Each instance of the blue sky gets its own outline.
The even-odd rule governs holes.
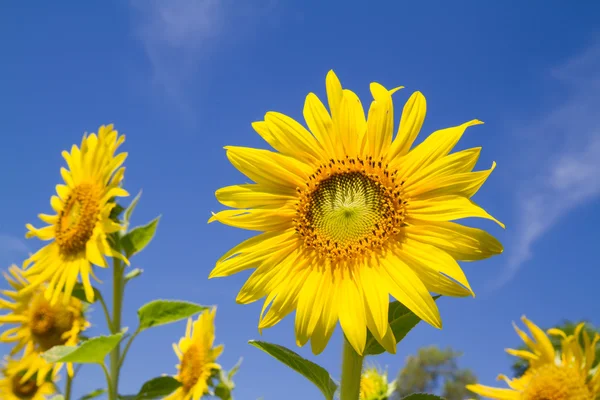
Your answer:
[[[319,399],[319,393],[311,384],[245,342],[258,337],[257,322],[261,304],[235,305],[235,296],[248,274],[208,281],[207,276],[219,256],[250,233],[206,222],[211,212],[221,209],[213,194],[218,187],[246,181],[228,162],[221,147],[231,144],[267,148],[249,124],[273,109],[301,120],[304,97],[310,90],[323,97],[326,72],[333,68],[344,84],[368,102],[370,81],[407,87],[394,97],[399,108],[413,90],[421,90],[428,99],[428,115],[422,134],[477,118],[487,123],[468,132],[458,147],[484,146],[479,166],[483,170],[495,160],[499,165],[475,200],[508,225],[505,232],[491,223],[475,222],[499,237],[507,249],[501,257],[463,266],[478,297],[471,299],[445,298],[439,301],[445,329],[439,331],[422,323],[398,346],[398,355],[377,358],[395,374],[407,356],[426,344],[448,345],[465,352],[460,364],[473,369],[483,383],[492,384],[499,372],[509,372],[510,359],[502,349],[520,344],[510,324],[524,314],[546,328],[566,318],[599,324],[600,307],[593,296],[600,274],[596,248],[600,232],[600,123],[596,115],[600,99],[600,39],[597,22],[600,5],[588,1],[566,6],[564,2],[434,2],[304,2],[209,0],[105,2],[3,3],[0,17],[2,136],[0,155],[4,192],[0,222],[0,263],[6,268],[40,246],[40,242],[24,239],[25,223],[35,221],[37,213],[50,211],[49,199],[60,177],[61,151],[101,124],[113,122],[127,137],[126,188],[133,194],[143,188],[144,194],[133,218],[136,225],[163,214],[156,240],[132,263],[146,272],[127,289],[124,324],[134,328],[137,308],[155,298],[183,299],[205,304],[217,304],[217,342],[226,344],[221,363],[227,369],[241,356],[245,358],[237,380],[236,399]],[[184,322],[144,332],[133,346],[123,372],[121,392],[133,394],[147,378],[175,372],[176,358],[170,346],[184,333]],[[308,348],[296,349],[293,338],[293,316],[263,334],[262,339],[288,346],[339,375],[341,336],[339,328],[324,354],[314,358]],[[80,395],[104,384],[101,372],[92,365],[83,369],[74,391]],[[94,334],[105,332],[101,310],[93,311]],[[109,271],[99,271],[103,290],[109,291]]]

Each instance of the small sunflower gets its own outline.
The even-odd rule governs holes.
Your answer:
[[[2,292],[8,299],[0,299],[0,312],[4,311],[8,312],[0,316],[0,325],[8,324],[15,325],[0,334],[0,342],[16,344],[10,354],[14,354],[24,349],[23,359],[19,363],[19,368],[27,371],[22,378],[26,380],[37,373],[39,386],[49,373],[57,374],[62,367],[63,363],[49,364],[41,357],[42,353],[57,345],[66,345],[73,346],[78,344],[80,333],[90,326],[89,322],[85,319],[83,302],[73,297],[69,297],[66,305],[62,302],[58,304],[51,304],[44,295],[44,285],[38,286],[33,290],[24,290],[31,286],[18,267],[13,265],[9,269],[9,274],[3,273],[6,279],[14,291],[6,290]],[[72,364],[68,363],[67,368],[69,375],[73,374]],[[59,298],[66,295],[60,294]]]
[[[70,169],[61,168],[61,174],[65,184],[56,186],[57,196],[51,196],[51,206],[57,214],[53,215],[40,214],[39,218],[49,225],[38,229],[27,223],[28,231],[26,238],[37,237],[43,241],[53,240],[25,261],[26,277],[30,278],[33,286],[47,282],[46,297],[55,303],[63,290],[68,295],[62,297],[66,305],[79,275],[83,284],[87,300],[93,302],[94,294],[90,281],[90,275],[96,279],[92,269],[92,264],[102,267],[107,267],[105,256],[119,258],[127,262],[123,255],[111,247],[106,235],[120,230],[121,226],[109,218],[115,203],[112,199],[129,195],[120,185],[124,174],[123,163],[127,157],[127,153],[114,154],[126,138],[113,129],[113,125],[99,127],[98,134],[84,135],[80,148],[73,144],[70,154],[67,150],[62,153]]]
[[[256,269],[237,295],[237,302],[247,304],[266,297],[259,324],[259,330],[273,326],[296,309],[295,330],[297,344],[302,347],[310,338],[313,353],[318,354],[324,349],[338,321],[350,343],[359,354],[363,354],[368,330],[390,352],[395,353],[396,342],[388,322],[388,307],[390,294],[431,325],[441,329],[441,317],[430,292],[451,296],[468,296],[473,294],[466,277],[457,262],[479,260],[502,252],[502,245],[485,231],[449,222],[468,217],[480,217],[499,222],[471,200],[494,169],[472,172],[481,148],[473,148],[449,154],[467,128],[482,123],[477,120],[434,132],[419,145],[412,147],[425,117],[426,103],[421,92],[415,92],[404,107],[397,135],[393,140],[394,112],[392,96],[399,88],[389,90],[377,83],[371,83],[372,102],[367,119],[357,94],[343,88],[332,70],[325,79],[330,113],[313,92],[306,97],[304,116],[310,132],[290,117],[274,112],[267,113],[264,120],[253,124],[254,129],[278,152],[242,147],[226,146],[227,156],[233,165],[255,183],[230,186],[218,190],[215,197],[224,205],[236,209],[217,212],[209,220],[240,228],[264,232],[229,250],[216,264],[209,277],[227,276],[249,269]]]
[[[387,400],[392,394],[395,389],[395,382],[389,383],[387,373],[386,371],[381,371],[374,366],[372,366],[365,369],[361,375],[360,390],[360,400]]]
[[[211,378],[215,372],[221,369],[220,365],[215,362],[223,350],[223,345],[213,347],[215,336],[215,328],[214,323],[216,308],[211,310],[205,311],[198,317],[197,321],[192,323],[192,318],[188,320],[185,336],[181,338],[178,344],[173,344],[173,348],[180,361],[178,367],[178,373],[175,378],[183,385],[164,400],[197,400],[210,392],[209,386]]]
[[[600,335],[596,334],[592,340],[583,329],[584,324],[579,324],[573,335],[567,335],[561,329],[548,329],[548,334],[559,336],[561,340],[561,351],[556,353],[548,336],[537,326],[523,316],[522,318],[532,335],[532,338],[515,325],[515,330],[531,351],[507,349],[508,353],[528,361],[529,367],[523,376],[511,380],[504,375],[499,375],[498,379],[506,382],[511,389],[495,388],[478,384],[466,386],[469,390],[487,398],[505,400],[596,400],[600,395],[600,369],[591,370],[594,361],[596,344],[600,339]],[[579,342],[583,335],[583,347]]]
[[[0,379],[0,398],[4,400],[45,400],[49,396],[56,393],[54,382],[57,380],[55,378],[53,382],[45,381],[37,383],[35,377],[31,377],[24,381],[23,378],[25,371],[19,360],[7,359],[2,369]]]

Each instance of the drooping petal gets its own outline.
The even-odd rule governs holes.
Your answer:
[[[504,229],[505,225],[493,217],[471,200],[463,196],[447,195],[425,200],[411,200],[408,204],[407,221],[411,220],[432,221],[436,222],[443,221],[451,221],[465,218],[474,217],[489,219],[495,222]]]

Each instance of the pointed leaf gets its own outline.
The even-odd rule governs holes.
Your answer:
[[[76,282],[72,292],[71,296],[76,298],[80,300],[85,303],[88,303],[85,293],[83,285],[79,282]],[[102,297],[102,296],[101,292],[97,289],[98,288],[92,287],[94,294],[94,302],[98,301],[98,299]]]
[[[120,342],[125,332],[122,332],[117,334],[108,336],[100,336],[89,339],[78,346],[56,346],[47,351],[42,353],[42,357],[49,363],[65,362],[82,363],[102,363],[107,354]]]
[[[161,376],[152,379],[144,383],[137,395],[120,396],[122,400],[146,400],[162,398],[169,395],[182,385],[180,382],[171,376]]]
[[[139,276],[143,273],[143,270],[138,268],[135,268],[125,275],[124,278],[125,282],[127,282]]]
[[[123,218],[124,225],[128,227],[131,217],[131,216],[137,205],[139,201],[142,194],[142,190],[140,190],[140,191],[132,201],[125,211]]]
[[[138,311],[139,323],[138,331],[142,331],[151,327],[158,326],[178,321],[192,316],[207,309],[208,307],[185,301],[165,300],[155,300],[141,307]]]
[[[102,395],[106,393],[108,391],[105,389],[97,389],[91,392],[86,395],[82,396],[79,400],[90,400],[97,397]]]
[[[412,394],[402,398],[402,400],[445,400],[445,399],[436,395],[423,393],[416,393]]]
[[[422,320],[401,303],[397,301],[394,301],[389,303],[388,319],[391,328],[394,334],[397,344]],[[384,353],[385,349],[380,345],[369,331],[365,348],[365,355],[376,355]],[[433,296],[434,300],[436,300],[441,296]]]
[[[337,387],[335,383],[331,378],[329,373],[322,367],[310,361],[303,358],[296,353],[282,346],[265,342],[250,340],[249,344],[265,352],[302,375],[318,387],[327,400],[332,400]]]
[[[121,245],[125,252],[128,258],[141,251],[150,243],[154,236],[160,219],[160,216],[159,216],[146,225],[137,227],[125,234],[121,239]]]

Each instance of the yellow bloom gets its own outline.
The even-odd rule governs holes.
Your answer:
[[[57,215],[40,214],[39,218],[49,225],[38,229],[29,224],[27,238],[36,237],[42,240],[52,240],[52,242],[41,249],[25,262],[26,277],[30,278],[33,287],[44,282],[49,282],[45,295],[54,304],[63,289],[66,294],[63,298],[65,305],[79,276],[82,281],[88,301],[93,301],[94,295],[90,280],[90,275],[96,279],[92,269],[92,264],[102,267],[107,267],[105,256],[120,258],[127,262],[123,256],[112,248],[107,239],[107,234],[118,231],[121,227],[109,218],[115,203],[111,201],[114,197],[128,196],[127,192],[120,187],[124,172],[122,165],[128,153],[115,154],[116,150],[125,140],[125,136],[119,136],[112,125],[99,127],[98,134],[85,135],[79,148],[74,144],[70,152],[63,151],[63,155],[70,169],[61,168],[61,174],[66,185],[56,185],[57,196],[52,196],[51,205]]]
[[[24,354],[18,365],[19,370],[27,370],[22,379],[28,379],[37,373],[39,386],[43,382],[48,373],[58,374],[63,364],[59,363],[53,365],[46,362],[40,354],[57,345],[77,345],[79,341],[79,334],[90,326],[89,322],[85,320],[82,301],[70,296],[67,305],[61,303],[53,305],[44,297],[44,286],[38,286],[33,290],[28,290],[31,284],[23,277],[20,269],[14,265],[9,268],[10,274],[4,273],[5,277],[14,291],[6,290],[2,292],[8,299],[0,299],[0,311],[8,312],[0,316],[0,325],[9,324],[15,325],[0,334],[0,342],[16,344],[10,354],[14,355],[24,348]],[[72,364],[67,364],[68,374],[73,375]],[[60,293],[59,298],[64,295]]]
[[[411,149],[424,120],[426,105],[424,95],[415,91],[404,107],[397,135],[393,140],[394,111],[391,95],[400,88],[389,90],[377,83],[371,83],[372,102],[366,119],[360,99],[352,92],[343,88],[332,70],[325,79],[330,113],[313,92],[306,97],[304,116],[310,132],[290,117],[274,112],[267,113],[264,121],[254,122],[253,127],[277,152],[241,147],[226,147],[228,157],[234,166],[256,183],[219,188],[215,196],[224,206],[238,208],[215,213],[210,220],[240,228],[265,232],[236,246],[219,259],[209,277],[228,276],[247,269],[256,269],[236,297],[239,303],[250,303],[267,296],[259,324],[260,330],[274,325],[296,309],[295,330],[297,345],[302,346],[311,338],[312,351],[317,355],[324,349],[338,321],[350,343],[359,354],[363,353],[368,329],[389,352],[395,352],[396,342],[388,322],[388,307],[390,294],[431,325],[441,328],[440,314],[429,292],[452,296],[467,296],[473,294],[468,282],[456,260],[469,261],[483,259],[502,252],[502,245],[486,232],[448,221],[471,217],[478,217],[496,220],[471,200],[493,169],[471,172],[479,156],[480,147],[449,154],[467,127],[482,123],[476,120],[435,132]]]
[[[477,394],[494,399],[517,400],[593,400],[600,396],[600,369],[591,370],[595,357],[595,351],[596,345],[600,338],[597,333],[592,341],[586,331],[582,331],[584,324],[579,324],[573,335],[568,336],[562,331],[558,329],[548,329],[548,334],[561,336],[561,351],[556,353],[548,336],[537,326],[522,316],[523,321],[530,330],[532,338],[515,325],[516,331],[531,351],[507,349],[508,353],[522,358],[528,361],[529,367],[523,376],[512,380],[503,375],[499,375],[498,379],[506,382],[511,389],[494,388],[482,385],[468,385],[467,388]],[[579,343],[582,335],[584,346]]]
[[[216,363],[216,359],[221,353],[223,349],[222,345],[213,347],[215,335],[214,319],[216,312],[216,308],[211,309],[213,310],[205,311],[198,317],[197,321],[193,323],[191,317],[188,321],[185,336],[181,338],[178,344],[173,344],[173,348],[179,359],[178,372],[176,379],[181,382],[182,386],[164,400],[198,400],[205,394],[209,393],[209,388],[210,380],[214,372],[220,369],[220,365]]]
[[[369,367],[361,374],[360,391],[360,400],[387,400],[393,391],[393,385],[388,384],[387,376],[387,372],[381,372],[375,367]]]
[[[32,377],[24,381],[22,379],[24,372],[20,361],[8,359],[2,371],[2,375],[0,378],[0,398],[4,400],[43,400],[55,393],[55,387],[53,382],[44,381],[40,383],[36,383],[36,378]]]

